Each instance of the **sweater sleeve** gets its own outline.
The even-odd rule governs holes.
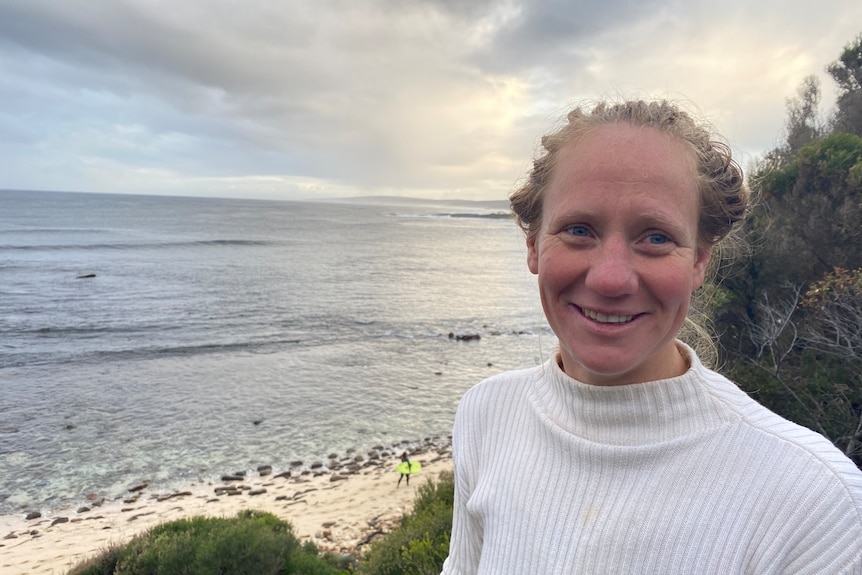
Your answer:
[[[481,523],[469,513],[467,507],[476,479],[476,469],[478,462],[478,450],[475,444],[475,434],[470,429],[479,425],[477,414],[470,413],[472,405],[469,392],[463,399],[457,411],[453,431],[453,453],[455,480],[453,519],[449,555],[444,564],[442,575],[469,575],[477,572],[482,549],[483,531]]]

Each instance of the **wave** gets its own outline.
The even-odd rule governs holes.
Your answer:
[[[59,365],[73,363],[97,364],[117,361],[144,360],[156,358],[187,356],[231,352],[243,352],[264,354],[279,350],[288,345],[299,345],[303,340],[294,338],[259,342],[209,343],[193,345],[181,345],[147,348],[87,351],[74,354],[60,355],[55,352],[11,354],[7,360],[0,355],[0,369],[44,365]]]

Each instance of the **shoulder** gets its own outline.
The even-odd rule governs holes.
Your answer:
[[[857,510],[862,526],[862,472],[829,440],[821,434],[786,419],[755,401],[734,383],[718,373],[701,367],[698,374],[715,399],[722,402],[739,416],[740,437],[747,445],[764,453],[782,454],[782,468],[788,472],[792,470],[811,479],[837,489],[836,495],[846,496]]]
[[[453,432],[453,443],[459,442],[461,438],[471,438],[476,439],[506,428],[510,428],[512,421],[522,420],[523,411],[530,403],[530,390],[542,377],[544,366],[537,366],[533,368],[504,372],[483,380],[467,391],[461,399],[456,411]]]
[[[484,411],[497,404],[508,404],[513,400],[525,396],[531,384],[542,377],[545,366],[541,365],[530,368],[503,372],[488,378],[480,382],[466,392],[459,403],[458,412],[479,409]]]

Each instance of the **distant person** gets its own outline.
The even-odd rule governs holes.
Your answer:
[[[402,480],[406,478],[406,485],[410,486],[409,485],[409,480],[411,472],[411,463],[409,459],[406,450],[401,455],[401,463],[398,467],[400,474],[397,485],[398,488]]]
[[[765,409],[726,378],[708,368],[694,349],[677,338],[688,316],[692,295],[705,283],[721,245],[747,213],[750,194],[728,147],[688,114],[666,101],[628,101],[572,110],[565,125],[542,140],[543,149],[523,186],[510,196],[511,207],[526,236],[528,268],[537,275],[541,304],[560,347],[540,366],[491,377],[466,393],[458,408],[452,437],[456,485],[450,550],[443,574],[715,575],[750,574],[862,575],[862,473],[826,439]]]

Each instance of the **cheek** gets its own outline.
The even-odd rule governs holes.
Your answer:
[[[560,246],[548,245],[544,251],[538,253],[537,262],[537,267],[540,283],[547,289],[563,290],[578,282],[582,278],[589,266],[584,256],[568,251],[564,248],[554,249]]]
[[[692,293],[695,288],[697,272],[693,272],[690,263],[688,266],[671,269],[656,268],[650,272],[649,277],[650,291],[658,298],[665,302],[666,307],[682,307],[688,309]]]

